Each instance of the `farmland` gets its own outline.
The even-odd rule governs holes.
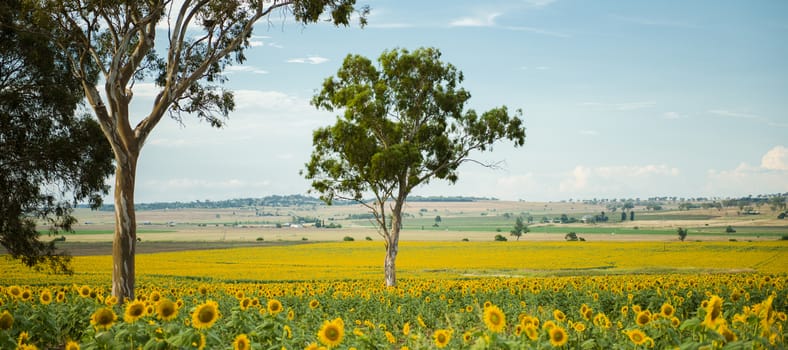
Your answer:
[[[516,215],[556,217],[563,213],[576,217],[601,211],[599,207],[562,203],[524,203],[491,201],[479,203],[411,203],[397,262],[400,284],[394,288],[383,287],[383,246],[360,206],[163,210],[138,212],[137,299],[121,305],[110,296],[112,213],[82,211],[76,232],[57,244],[73,253],[74,275],[54,275],[31,270],[14,261],[0,258],[0,348],[13,348],[22,343],[44,348],[121,348],[174,349],[203,348],[304,349],[435,349],[537,349],[560,348],[609,349],[668,348],[784,348],[786,340],[788,245],[781,237],[787,228],[777,219],[739,215],[730,211],[668,211],[652,215],[637,212],[635,221],[582,224],[539,223],[517,241],[493,242],[495,234],[507,236]],[[299,218],[319,218],[342,228],[318,228],[308,223],[297,223]],[[677,240],[675,227],[689,227],[688,240]],[[570,230],[587,239],[583,242],[563,240]],[[737,228],[735,233],[724,232],[728,224]]]

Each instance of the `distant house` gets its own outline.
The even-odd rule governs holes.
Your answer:
[[[594,223],[595,221],[593,216],[585,215],[580,219],[580,222],[585,223]]]

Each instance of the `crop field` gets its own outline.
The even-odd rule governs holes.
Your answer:
[[[29,269],[14,260],[0,258],[0,349],[28,348],[51,349],[499,349],[782,349],[786,347],[788,256],[788,225],[767,215],[745,217],[729,210],[638,212],[635,221],[582,224],[531,224],[529,233],[516,240],[508,234],[517,216],[554,219],[563,214],[577,218],[603,211],[603,207],[577,203],[489,202],[471,203],[410,203],[404,224],[397,263],[398,287],[386,288],[383,284],[384,247],[362,206],[166,210],[138,211],[137,298],[120,303],[111,296],[111,248],[113,221],[111,212],[78,212],[80,223],[58,246],[72,252],[74,275],[55,275]],[[677,239],[676,227],[691,229],[684,243]],[[564,241],[567,232],[576,232],[585,242]],[[313,226],[316,219],[342,227],[330,229]],[[492,241],[496,233],[510,238],[507,242]],[[737,228],[735,233],[724,232],[727,225]]]

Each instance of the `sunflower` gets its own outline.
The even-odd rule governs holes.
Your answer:
[[[675,309],[670,303],[666,302],[661,306],[660,310],[660,314],[665,317],[669,318],[673,316],[675,312]]]
[[[288,325],[284,325],[283,330],[284,334],[287,339],[291,339],[292,337],[292,330],[290,326]]]
[[[25,344],[30,340],[30,336],[28,332],[24,331],[19,334],[17,342],[18,345],[21,346]]]
[[[98,329],[103,329],[108,330],[114,323],[117,319],[117,316],[111,308],[103,307],[94,312],[91,318],[91,324]]]
[[[208,286],[204,285],[200,285],[198,288],[198,293],[202,295],[206,295],[208,292]]]
[[[384,334],[387,339],[388,342],[392,344],[395,344],[396,342],[396,338],[391,332],[387,331],[386,330]]]
[[[537,327],[533,324],[527,324],[529,325],[525,325],[523,331],[529,339],[533,340],[537,340],[539,336],[539,332]]]
[[[470,343],[472,339],[472,335],[474,335],[469,331],[467,331],[463,333],[463,342],[467,344],[468,343]]]
[[[62,292],[57,292],[55,296],[55,300],[59,303],[61,303],[65,301],[65,293],[61,291]]]
[[[134,301],[127,304],[125,309],[124,318],[123,318],[126,323],[133,323],[138,320],[142,317],[146,315],[146,306],[144,302],[140,301]]]
[[[32,299],[33,295],[32,291],[28,289],[25,289],[22,293],[20,297],[23,301],[29,301]]]
[[[176,318],[178,314],[178,308],[177,304],[166,298],[164,298],[159,300],[159,301],[156,305],[156,311],[157,317],[161,320],[168,321],[172,320]]]
[[[294,310],[290,309],[289,308],[287,315],[287,319],[293,321],[295,317],[295,313]]]
[[[578,322],[574,324],[573,327],[576,332],[581,333],[585,331],[586,329],[586,328],[585,324],[581,322]]]
[[[473,311],[473,306],[469,305],[468,304],[465,308],[465,311],[469,313]]]
[[[270,299],[267,304],[267,308],[268,312],[272,315],[275,315],[281,312],[283,309],[282,303],[279,300],[275,299]]]
[[[403,326],[402,331],[403,335],[408,336],[410,332],[410,326],[409,322],[406,322]]]
[[[233,342],[233,350],[250,350],[251,348],[251,344],[249,339],[246,334],[241,334],[237,336],[236,336]]]
[[[13,285],[15,286],[10,286],[7,291],[13,298],[17,298],[21,295],[22,291],[22,289],[18,286],[17,286]]]
[[[319,347],[315,342],[311,343],[305,347],[305,350],[318,350],[319,348]]]
[[[553,311],[553,313],[554,319],[560,322],[562,322],[566,319],[566,315],[560,310],[557,309]]]
[[[150,301],[154,302],[154,303],[159,301],[161,299],[161,295],[158,291],[155,291],[151,292],[148,298]]]
[[[642,326],[646,326],[644,325],[648,324],[651,319],[650,315],[646,312],[640,312],[637,314],[636,321],[637,325]]]
[[[646,335],[642,330],[638,329],[634,329],[627,332],[626,333],[630,340],[636,345],[641,345],[645,343],[647,338],[648,338]]]
[[[442,329],[440,329],[435,331],[433,335],[435,344],[438,348],[443,348],[447,346],[451,339],[451,334],[452,334],[450,330]]]
[[[14,321],[14,317],[6,310],[4,310],[0,316],[0,330],[10,330],[13,325]]]
[[[721,324],[717,330],[718,333],[724,337],[726,342],[732,342],[737,340],[737,337],[735,333],[724,324]]]
[[[78,294],[82,297],[85,298],[90,297],[91,291],[90,287],[86,285],[82,285],[78,290]]]
[[[109,296],[111,297],[107,297],[104,301],[104,304],[109,307],[111,307],[117,304],[117,297],[113,296]]]
[[[320,305],[319,301],[315,299],[312,299],[309,303],[309,308],[311,309],[315,309],[319,307]]]
[[[40,303],[44,305],[47,305],[51,303],[53,299],[52,300],[52,295],[50,290],[46,289],[41,292],[41,293],[39,297]]]
[[[319,341],[329,347],[335,346],[340,344],[344,336],[344,324],[340,317],[332,321],[325,321],[323,325],[318,332],[318,337]]]
[[[71,341],[70,341],[66,344],[65,349],[66,350],[80,350],[80,346],[77,342]]]
[[[196,307],[196,308],[192,315],[192,324],[195,328],[200,329],[206,329],[211,327],[221,316],[218,309],[218,305],[215,301],[209,300],[204,303]]]
[[[483,315],[484,322],[488,329],[493,332],[499,333],[503,331],[506,325],[506,318],[504,313],[495,305],[490,306],[485,308]]]
[[[251,299],[247,298],[242,298],[239,303],[239,306],[242,311],[244,311],[248,309],[251,305]]]
[[[206,343],[206,339],[205,334],[201,333],[200,333],[198,338],[191,343],[192,347],[197,349],[199,350],[203,350],[205,347]]]
[[[674,316],[674,317],[671,318],[671,325],[674,327],[679,327],[679,326],[681,322],[678,318]]]
[[[552,346],[557,347],[565,345],[568,341],[568,337],[567,333],[561,326],[556,326],[549,330],[549,336],[550,342]]]
[[[705,307],[706,315],[702,324],[711,329],[715,329],[720,324],[724,323],[725,321],[722,314],[722,306],[723,300],[718,296],[712,295],[710,299]]]

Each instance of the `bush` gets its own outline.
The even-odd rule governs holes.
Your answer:
[[[368,241],[372,241],[373,239],[370,237],[368,236],[364,238],[366,239],[364,240]]]
[[[262,237],[258,237],[257,236],[256,241],[264,241],[264,238]]]
[[[467,242],[470,240],[467,238],[463,238],[462,240],[463,242]]]
[[[507,241],[508,239],[502,235],[501,234],[497,234],[494,239],[496,241]]]
[[[309,239],[306,237],[302,237],[302,241],[306,241]]]
[[[354,238],[350,236],[345,236],[343,239],[343,241],[354,241]]]
[[[779,214],[777,218],[783,220],[781,219],[785,219],[786,216],[786,212],[783,212]]]
[[[737,231],[730,225],[728,225],[725,230],[726,233],[734,233]]]
[[[580,240],[575,232],[569,232],[569,233],[565,235],[565,240],[568,241],[576,241]]]
[[[782,235],[781,238],[781,240],[785,240],[784,241],[788,240],[788,235]]]

